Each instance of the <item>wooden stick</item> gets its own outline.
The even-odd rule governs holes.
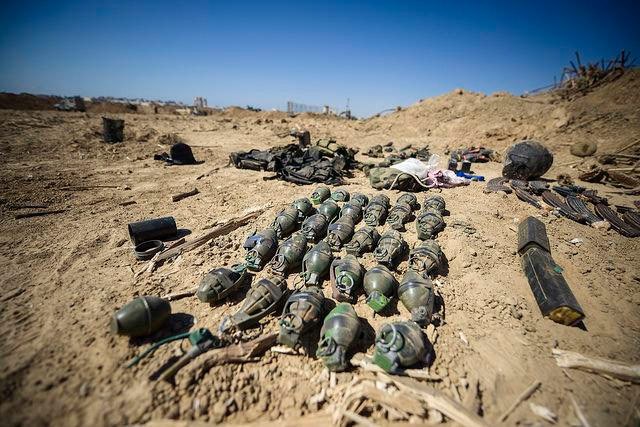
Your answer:
[[[388,375],[389,374],[377,373],[380,377],[394,383],[399,389],[412,393],[416,396],[421,398],[429,407],[436,410],[465,427],[487,427],[488,425],[482,418],[466,409],[464,406],[447,396],[440,391],[430,386],[410,378],[401,377]]]
[[[464,397],[462,404],[471,411],[476,414],[480,414],[481,404],[479,394],[479,380],[474,376],[470,381],[468,390]]]
[[[183,298],[188,297],[194,296],[198,289],[194,289],[192,290],[179,292],[171,293],[162,296],[161,298],[171,301]]]
[[[89,190],[99,188],[104,188],[115,189],[120,188],[120,186],[114,185],[87,185],[85,186],[73,186],[61,187],[60,190]]]
[[[362,416],[357,414],[354,412],[347,410],[342,410],[341,415],[355,422],[360,425],[370,427],[375,427],[378,425],[377,424]]]
[[[131,201],[127,201],[119,203],[119,206],[127,206],[132,205],[137,203],[136,201],[130,200]]]
[[[576,415],[582,425],[582,427],[591,427],[591,426],[581,408],[572,394],[569,394],[572,404],[573,407]],[[625,425],[627,425],[626,422]]]
[[[193,240],[187,241],[181,245],[173,247],[158,254],[159,255],[155,262],[159,263],[176,256],[199,247],[212,239],[229,233],[246,224],[251,220],[256,218],[270,207],[270,204],[252,211],[238,218],[234,218],[217,227],[209,232]]]
[[[277,333],[264,335],[250,341],[209,351],[199,357],[180,371],[178,373],[176,377],[182,383],[191,384],[201,379],[212,367],[228,363],[244,363],[254,361],[255,358],[262,355],[272,346],[276,343]]]
[[[15,215],[15,219],[29,218],[32,217],[43,216],[53,214],[57,214],[62,213],[67,211],[65,210],[50,210],[50,211],[30,212],[32,213],[17,214]]]
[[[636,139],[636,140],[615,151],[614,153],[619,153],[628,149],[640,143],[640,139]]]
[[[201,179],[209,176],[220,169],[220,167],[215,167],[208,172],[204,174],[202,174],[197,177],[196,176],[196,180],[200,180]]]
[[[408,394],[398,392],[394,395],[387,391],[378,389],[375,385],[364,383],[360,393],[361,397],[383,404],[405,413],[412,414],[422,417],[427,414],[422,402],[418,399]]]
[[[640,365],[631,365],[609,359],[585,356],[579,353],[558,349],[552,349],[552,354],[556,360],[558,366],[564,368],[571,368],[578,369],[598,374],[636,383],[640,383]]]
[[[356,353],[351,360],[351,364],[360,368],[366,371],[380,373],[385,373],[385,371],[380,367],[372,362],[370,357],[362,353]],[[406,369],[396,375],[430,381],[441,381],[442,379],[436,376],[431,376],[427,369]]]
[[[536,380],[529,387],[523,391],[513,404],[500,416],[499,421],[504,422],[507,418],[519,405],[530,397],[538,388],[541,384],[541,382]]]
[[[192,196],[199,194],[198,188],[194,188],[194,189],[187,192],[177,194],[172,196],[172,200],[173,202],[177,202],[186,198]]]

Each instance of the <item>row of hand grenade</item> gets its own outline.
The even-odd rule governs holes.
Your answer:
[[[421,363],[427,363],[432,353],[432,347],[427,338],[418,325],[412,321],[398,321],[384,324],[376,334],[373,362],[386,371],[392,373],[398,373],[405,369]],[[360,333],[361,322],[352,305],[348,303],[338,303],[334,309],[325,317],[320,334],[320,339],[316,354],[330,371],[342,371],[347,369],[349,357]]]

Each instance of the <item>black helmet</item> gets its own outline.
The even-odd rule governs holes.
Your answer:
[[[173,145],[170,150],[170,156],[172,163],[180,165],[195,164],[197,163],[193,155],[191,147],[185,143],[180,142]]]

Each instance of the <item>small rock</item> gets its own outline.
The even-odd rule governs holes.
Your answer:
[[[89,395],[89,385],[88,383],[84,383],[80,386],[79,391],[80,398],[81,397],[85,397]]]
[[[215,422],[220,422],[226,416],[227,412],[227,407],[226,402],[221,401],[217,401],[213,406],[212,411],[212,416]]]
[[[593,155],[597,150],[597,144],[593,142],[587,141],[579,142],[572,145],[570,149],[571,154],[575,156],[582,157],[587,157]]]
[[[511,316],[518,320],[520,320],[523,316],[523,315],[519,310],[514,307],[512,307],[511,306],[510,311]]]
[[[571,240],[570,239],[570,243],[576,245],[576,246],[580,246],[583,242],[583,239],[579,238],[575,238]]]

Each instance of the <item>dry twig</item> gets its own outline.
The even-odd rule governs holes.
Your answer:
[[[166,260],[194,249],[217,237],[227,234],[246,224],[251,220],[256,218],[271,206],[263,206],[248,213],[238,218],[234,218],[226,222],[207,233],[195,239],[188,241],[159,253],[156,259],[149,262],[155,265],[163,262]]]
[[[177,194],[172,196],[172,202],[177,202],[182,200],[188,197],[193,196],[199,194],[199,190],[197,188],[193,188],[195,189],[189,191]]]
[[[260,356],[266,352],[271,346],[275,344],[278,334],[274,333],[262,336],[253,340],[209,351],[202,355],[193,362],[177,373],[178,382],[191,384],[201,379],[212,367],[228,363],[245,363],[255,361],[255,358]]]
[[[585,356],[579,353],[558,349],[552,349],[552,353],[558,366],[564,368],[571,368],[578,369],[598,374],[636,383],[640,383],[640,365],[632,365],[609,359]]]
[[[408,392],[421,399],[431,408],[436,410],[465,427],[488,427],[483,419],[477,415],[471,412],[459,403],[444,394],[438,390],[430,386],[410,378],[400,377],[379,373],[380,377],[396,385],[402,391]]]
[[[162,298],[171,301],[177,300],[182,298],[194,296],[197,290],[198,289],[193,289],[193,290],[177,292],[166,294],[162,296]]]
[[[500,416],[499,421],[504,422],[507,418],[519,405],[530,397],[538,388],[541,384],[541,382],[536,380],[525,390],[521,394],[511,406]]]
[[[370,357],[362,353],[356,353],[351,360],[351,364],[367,371],[379,373],[386,373],[383,369],[371,361]],[[397,375],[410,377],[412,378],[430,381],[441,381],[440,377],[430,375],[428,369],[406,369]]]

